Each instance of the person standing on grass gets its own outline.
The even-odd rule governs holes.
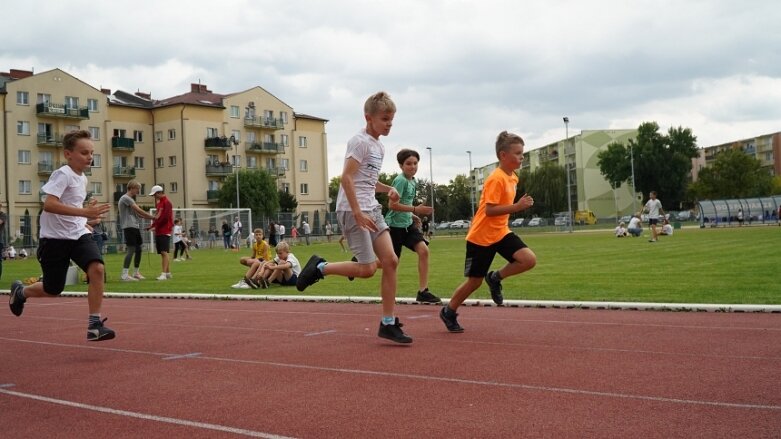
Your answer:
[[[649,199],[644,207],[644,211],[648,213],[648,221],[652,234],[652,236],[649,242],[657,242],[658,234],[657,226],[659,221],[659,217],[664,213],[661,202],[657,199],[657,195],[655,191],[651,191],[649,194]]]
[[[63,152],[67,164],[54,171],[41,190],[46,194],[40,219],[40,237],[37,255],[43,274],[43,279],[26,287],[18,279],[12,283],[9,301],[10,311],[17,316],[22,315],[26,300],[33,297],[57,296],[63,291],[71,258],[90,278],[87,297],[89,310],[87,336],[87,341],[97,341],[113,339],[116,333],[104,325],[105,319],[101,319],[101,311],[104,288],[104,262],[87,224],[89,220],[103,217],[110,209],[109,204],[98,204],[94,198],[84,205],[88,180],[84,173],[92,164],[94,147],[89,130],[70,131],[63,139]]]
[[[310,245],[310,240],[311,228],[307,221],[305,219],[302,223],[302,229],[305,240],[307,246]]]
[[[143,210],[136,204],[135,197],[140,193],[141,187],[140,183],[135,180],[130,180],[127,185],[127,192],[121,196],[118,202],[119,220],[121,225],[126,246],[126,254],[124,259],[122,273],[120,279],[123,281],[135,281],[144,279],[144,277],[140,272],[140,265],[142,253],[143,239],[140,231],[142,218],[146,219],[153,220],[154,216]],[[133,259],[134,273],[131,277],[129,273],[131,259]]]
[[[434,211],[433,207],[421,204],[416,206],[413,205],[416,195],[416,182],[414,177],[418,170],[419,156],[418,152],[410,149],[403,149],[397,153],[397,160],[402,171],[391,184],[401,196],[398,202],[390,201],[388,205],[389,210],[385,216],[385,220],[389,227],[394,253],[400,258],[403,246],[418,254],[419,289],[416,294],[416,301],[423,303],[441,303],[441,299],[430,292],[428,286],[429,274],[429,254],[428,243],[418,226],[421,222],[419,215],[431,215]]]
[[[167,280],[173,278],[170,269],[170,260],[169,256],[173,226],[173,211],[172,204],[165,194],[163,188],[159,185],[153,186],[149,195],[155,197],[156,203],[156,214],[151,225],[146,230],[154,230],[156,251],[161,255],[161,263],[162,271],[160,276],[155,279],[160,280]]]
[[[223,220],[221,228],[222,232],[223,241],[224,247],[224,249],[229,249],[231,244],[231,229],[227,222],[227,220]]]
[[[377,336],[399,343],[411,343],[413,339],[403,332],[401,323],[394,313],[397,282],[398,259],[393,250],[393,245],[387,225],[382,214],[382,208],[375,196],[375,192],[386,192],[391,202],[398,202],[400,197],[396,189],[378,181],[385,150],[378,138],[389,134],[396,111],[396,106],[386,92],[378,92],[367,99],[364,105],[365,128],[348,141],[336,208],[339,225],[357,262],[340,262],[330,264],[316,254],[311,257],[298,277],[297,289],[301,291],[328,275],[334,274],[349,277],[371,278],[381,264],[382,270],[380,289],[382,300],[382,315]]]
[[[525,193],[518,201],[514,202],[518,180],[516,173],[523,161],[524,141],[520,136],[503,131],[496,139],[496,154],[499,160],[499,167],[485,180],[479,206],[466,238],[466,253],[464,274],[467,278],[454,292],[448,304],[442,307],[440,317],[449,332],[459,333],[464,331],[457,320],[457,308],[485,281],[489,288],[493,300],[498,306],[503,303],[502,287],[501,283],[502,279],[528,271],[536,266],[536,256],[518,236],[510,230],[508,225],[509,215],[533,207],[534,199]],[[509,262],[500,269],[495,271],[488,271],[497,252]]]

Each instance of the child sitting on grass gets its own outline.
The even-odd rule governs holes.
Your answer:
[[[258,278],[261,288],[268,288],[271,283],[277,283],[282,286],[295,286],[299,275],[301,271],[301,266],[298,260],[290,251],[289,244],[283,241],[276,245],[276,252],[277,256],[272,260],[262,264]]]
[[[262,285],[259,280],[260,274],[260,269],[264,263],[271,260],[270,246],[264,239],[264,234],[262,228],[257,228],[253,230],[254,240],[252,247],[252,255],[240,258],[240,264],[244,265],[249,267],[245,274],[244,278],[232,286],[232,288],[241,289],[247,289],[251,288],[256,289]]]

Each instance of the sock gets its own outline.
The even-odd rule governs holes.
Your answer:
[[[99,324],[101,319],[101,315],[99,313],[97,314],[90,314],[89,317],[89,326],[92,326],[96,324]]]
[[[122,275],[123,277],[128,276],[128,272],[129,270],[125,268],[125,269],[122,270]]]
[[[392,316],[383,316],[381,321],[383,325],[393,325],[395,322],[395,318]]]
[[[140,274],[140,268],[138,267],[135,268],[135,273],[133,274]]]
[[[502,278],[498,270],[493,272],[492,277],[494,281],[501,281],[502,279]]]
[[[324,275],[325,274],[324,271],[325,267],[328,263],[325,261],[321,262],[317,265],[317,269],[321,272],[320,273]]]

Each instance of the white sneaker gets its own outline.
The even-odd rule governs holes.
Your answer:
[[[167,279],[171,279],[172,278],[172,274],[171,273],[167,273],[165,274],[167,278]]]
[[[142,280],[146,278],[139,272],[140,273],[135,273],[132,277],[138,280]]]
[[[161,275],[160,276],[155,279],[157,280],[167,280],[168,278],[165,273],[161,273]]]
[[[132,277],[126,274],[122,275],[121,276],[121,281],[138,281],[138,279],[134,277]]]
[[[236,289],[250,289],[251,287],[242,279],[237,283],[231,286],[231,288]]]
[[[176,262],[180,262],[183,260],[180,258],[176,258],[172,261]]]

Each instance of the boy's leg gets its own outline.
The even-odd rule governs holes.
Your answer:
[[[104,272],[105,268],[102,262],[94,261],[88,265],[87,273],[90,280],[88,287],[88,305],[90,314],[100,314],[102,305],[104,286]]]
[[[383,316],[389,317],[394,315],[396,291],[397,285],[397,275],[398,259],[394,253],[390,233],[382,233],[373,241],[374,251],[382,267],[382,272],[380,290],[382,300]]]
[[[535,267],[536,263],[536,256],[531,249],[527,247],[517,250],[513,255],[513,261],[508,263],[498,271],[501,278],[502,279],[525,272]]]

